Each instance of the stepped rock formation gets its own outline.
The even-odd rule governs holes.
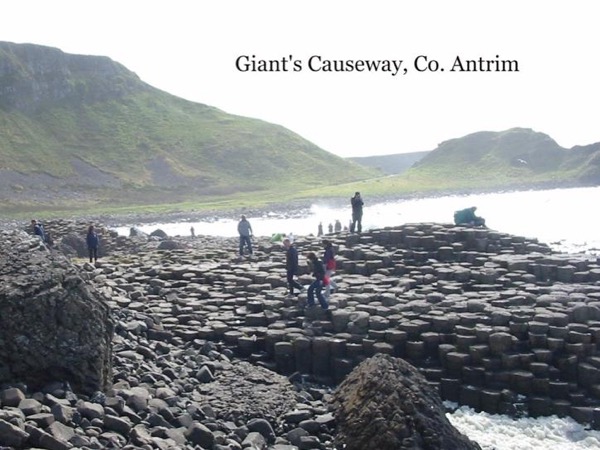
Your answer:
[[[184,450],[257,448],[273,450],[311,449],[336,450],[337,422],[328,384],[340,383],[362,362],[378,353],[401,358],[417,368],[441,398],[494,414],[571,417],[600,430],[600,260],[587,255],[558,254],[536,240],[495,231],[429,223],[409,224],[357,234],[337,233],[328,236],[336,247],[338,289],[331,297],[329,314],[306,306],[306,294],[287,297],[284,248],[267,237],[256,237],[253,258],[238,258],[238,239],[207,236],[118,236],[94,220],[107,253],[94,266],[83,259],[72,259],[81,276],[105,294],[116,324],[113,339],[113,386],[101,395],[76,394],[57,382],[37,392],[32,385],[0,386],[0,444],[18,448],[176,448]],[[300,253],[299,283],[308,284],[312,278],[305,263],[306,252],[322,252],[321,238],[299,235],[294,241]],[[69,235],[84,233],[89,220],[76,223],[64,220],[43,222],[60,249]],[[32,240],[17,243],[10,234],[0,236],[7,249],[36,254],[41,244]],[[0,267],[1,283],[21,279],[19,270],[9,273]],[[162,249],[164,242],[175,242],[178,248]],[[40,273],[35,264],[22,272]],[[434,434],[421,433],[434,445]],[[0,255],[14,258],[1,246]]]
[[[241,356],[288,375],[297,372],[315,377],[324,384],[339,382],[366,358],[381,353],[403,358],[416,367],[439,391],[441,398],[491,413],[570,416],[583,423],[600,423],[596,418],[600,400],[600,263],[585,255],[558,254],[536,240],[490,230],[421,223],[355,234],[341,233],[329,236],[337,250],[339,292],[331,296],[329,316],[305,307],[306,295],[291,299],[285,296],[285,255],[280,246],[258,237],[252,260],[238,260],[236,238],[175,238],[182,246],[175,250],[158,250],[161,241],[148,238],[102,237],[111,252],[100,260],[100,267],[86,266],[93,283],[113,291],[110,305],[117,309],[128,309],[152,317],[153,325],[147,333],[186,342],[205,339],[222,342]],[[323,250],[317,237],[298,237],[295,241],[301,255],[300,283],[307,285],[312,280],[302,255]]]
[[[41,386],[52,381],[68,381],[76,392],[90,393],[108,388],[112,379],[111,360],[112,356],[111,345],[113,326],[105,299],[99,291],[81,278],[77,269],[60,253],[51,251],[36,237],[32,237],[21,231],[0,232],[0,383],[24,382],[31,386]]]
[[[445,409],[438,394],[415,368],[403,360],[379,353],[360,364],[342,383],[335,392],[334,397],[338,433],[336,439],[341,447],[347,450],[451,449],[458,450],[480,449],[479,445],[470,441],[453,427],[445,416]]]

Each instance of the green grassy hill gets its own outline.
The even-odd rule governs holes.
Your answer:
[[[340,196],[356,190],[363,192],[367,195],[396,196],[435,195],[443,193],[458,193],[522,189],[600,185],[600,143],[566,149],[560,146],[546,134],[523,128],[515,128],[500,132],[479,132],[443,142],[436,149],[429,152],[409,169],[401,174],[345,184],[329,191]],[[316,195],[315,191],[308,194]]]
[[[184,100],[149,86],[124,67],[106,57],[71,55],[57,49],[35,45],[0,42],[0,205],[13,209],[64,208],[98,204],[105,205],[149,204],[195,200],[251,192],[269,195],[296,191],[307,186],[322,186],[372,177],[375,171],[328,153],[286,128],[255,119],[231,115],[213,107]]]
[[[600,184],[600,144],[570,149],[562,148],[546,134],[523,128],[514,128],[501,132],[480,132],[444,142],[418,162],[406,173],[407,177],[424,180],[439,180],[441,185],[468,187],[486,187],[484,188],[552,184]]]
[[[0,210],[4,215],[40,211],[128,211],[152,208],[155,212],[177,209],[228,208],[327,196],[346,198],[357,189],[369,196],[423,195],[453,192],[600,184],[600,143],[565,150],[546,134],[520,128],[497,132],[480,132],[444,142],[433,151],[408,155],[418,156],[411,168],[399,175],[381,176],[382,171],[331,154],[283,127],[255,119],[228,114],[214,107],[184,100],[148,85],[135,74],[107,57],[71,55],[57,49],[35,45],[0,42]],[[406,155],[389,155],[382,159],[375,157],[360,158],[360,162],[389,166],[405,160]]]

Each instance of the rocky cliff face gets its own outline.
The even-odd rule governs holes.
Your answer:
[[[2,231],[0,235],[0,383],[24,382],[33,387],[39,387],[52,381],[68,381],[75,391],[89,393],[109,388],[112,378],[111,361],[112,355],[111,344],[113,325],[104,297],[99,291],[82,279],[77,270],[62,254],[50,250],[37,238],[20,231]]]
[[[45,104],[104,101],[114,98],[119,98],[134,90],[149,89],[134,73],[107,57],[66,54],[60,50],[32,44],[26,45],[0,42],[0,107],[7,109],[14,109],[26,112],[34,112]]]

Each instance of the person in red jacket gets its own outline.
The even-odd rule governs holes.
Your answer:
[[[335,254],[332,242],[326,239],[327,240],[323,240],[324,251],[323,260],[323,264],[325,268],[325,275],[324,279],[325,283],[325,298],[328,300],[331,293],[337,289],[337,285],[332,277],[336,270],[336,265]]]

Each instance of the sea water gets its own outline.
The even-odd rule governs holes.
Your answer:
[[[597,205],[600,198],[600,187],[564,189],[538,190],[485,194],[444,196],[416,199],[402,199],[371,204],[367,192],[362,193],[364,201],[363,230],[395,226],[408,223],[429,222],[452,223],[454,211],[473,206],[477,207],[476,214],[485,218],[488,227],[498,231],[537,239],[552,246],[556,250],[574,253],[585,252],[600,255],[600,212]],[[301,211],[269,212],[255,217],[247,215],[256,236],[265,236],[280,233],[293,236],[317,234],[319,222],[327,234],[329,226],[339,220],[343,226],[348,227],[351,216],[349,197],[347,207],[329,206],[322,202],[316,202],[307,210]],[[215,218],[211,220],[137,225],[133,224],[115,229],[121,234],[128,235],[130,227],[135,225],[147,234],[159,228],[171,236],[189,236],[192,225],[196,235],[237,236],[237,219],[225,218]]]

